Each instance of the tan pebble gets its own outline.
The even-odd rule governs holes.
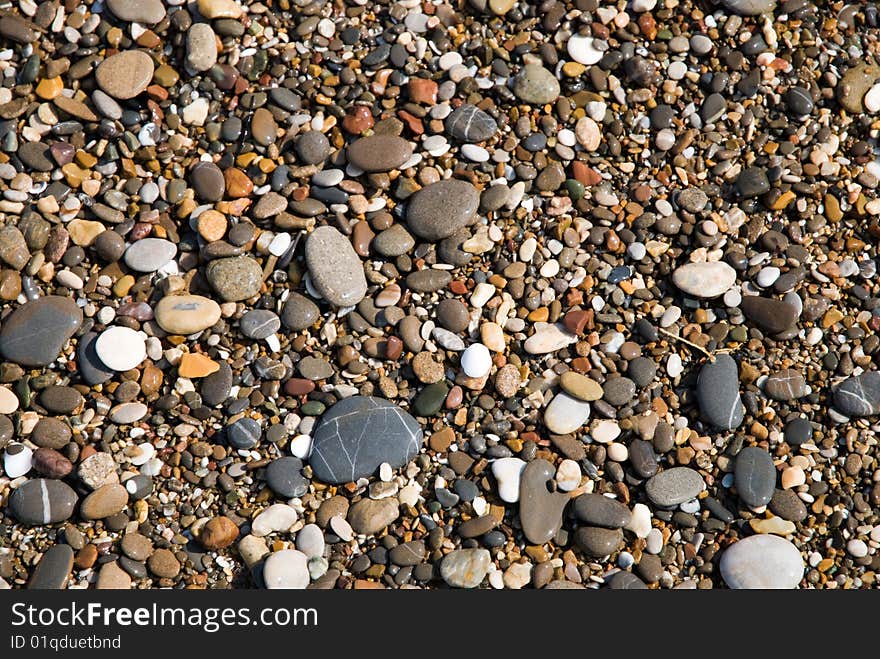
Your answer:
[[[806,480],[805,472],[799,467],[788,467],[782,472],[781,481],[783,489],[790,489],[805,484]]]
[[[775,516],[768,519],[754,519],[750,520],[750,526],[756,533],[765,534],[771,534],[783,536],[793,534],[796,530],[796,525],[792,522]]]
[[[104,232],[105,227],[101,222],[78,219],[76,219],[67,224],[67,229],[74,244],[84,247],[89,246],[94,242],[98,235]]]
[[[16,411],[19,406],[19,401],[15,394],[8,387],[0,387],[0,414],[10,414]]]
[[[226,217],[220,212],[213,210],[207,210],[200,214],[197,220],[197,229],[200,236],[209,242],[219,241],[223,238],[226,232],[228,223]]]
[[[504,333],[502,327],[496,323],[492,322],[486,322],[481,327],[481,339],[483,344],[492,351],[496,352],[503,353],[506,347]]]

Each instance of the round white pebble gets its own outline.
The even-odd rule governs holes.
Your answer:
[[[109,368],[116,371],[127,371],[137,367],[146,357],[146,345],[144,337],[138,332],[128,327],[114,326],[104,331],[95,342],[95,350],[101,361]]]
[[[461,365],[462,369],[468,377],[477,378],[483,377],[489,373],[492,365],[491,355],[489,349],[484,345],[480,343],[475,343],[470,346],[462,353],[461,360]]]
[[[581,470],[579,465],[576,461],[569,459],[564,459],[559,465],[556,474],[556,479],[557,487],[563,491],[571,491],[579,486],[581,479]]]
[[[856,558],[862,558],[868,555],[868,547],[866,543],[859,539],[853,539],[847,542],[847,552],[852,556]]]

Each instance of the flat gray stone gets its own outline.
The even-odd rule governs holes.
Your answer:
[[[570,498],[568,493],[549,491],[548,486],[555,476],[556,469],[546,460],[536,459],[527,464],[520,477],[520,501],[519,511],[523,532],[529,542],[533,544],[542,544],[549,541],[558,533],[562,523],[563,510]]]
[[[622,503],[598,493],[586,493],[574,499],[573,508],[574,512],[580,521],[590,525],[613,529],[626,527],[631,518],[631,511]]]
[[[473,143],[487,140],[494,136],[498,129],[497,123],[490,115],[471,104],[464,104],[457,108],[447,116],[444,126],[447,134],[460,141]]]
[[[738,368],[736,363],[728,354],[718,354],[714,361],[706,361],[699,374],[696,387],[698,401],[702,417],[709,423],[718,428],[727,430],[736,428],[742,423],[744,416],[744,409],[741,399],[739,389]]]
[[[848,417],[860,417],[873,416],[880,412],[880,371],[870,371],[857,376],[852,376],[833,389],[833,403],[835,408]]]
[[[43,555],[35,568],[28,582],[27,589],[32,590],[60,590],[64,588],[68,580],[70,573],[73,568],[74,554],[73,549],[67,544],[58,544],[49,548]]]
[[[513,93],[521,100],[527,103],[543,105],[554,101],[560,96],[560,86],[559,82],[553,73],[538,64],[531,64],[523,67],[513,80]]]
[[[735,484],[740,498],[751,508],[757,508],[768,504],[772,498],[775,490],[776,480],[776,470],[771,456],[767,451],[758,447],[745,447],[737,454],[735,466]]]
[[[457,179],[446,179],[428,185],[415,193],[409,201],[407,209],[407,224],[414,234],[425,240],[435,242],[452,236],[456,231],[473,223],[479,204],[479,195],[475,187],[468,182]]]
[[[59,296],[46,296],[25,303],[6,318],[0,331],[0,355],[7,360],[23,366],[46,366],[55,360],[67,342],[81,326],[83,319],[83,313],[72,299]]]
[[[48,479],[32,479],[27,481],[14,490],[9,500],[9,506],[13,516],[23,524],[33,526],[57,523],[69,519],[73,513],[78,497],[72,488],[60,480]]]
[[[732,287],[736,280],[736,271],[726,263],[720,261],[716,262],[688,263],[677,268],[672,274],[673,283],[682,291],[690,296],[702,299],[708,299],[720,296]]]
[[[386,462],[394,468],[402,467],[415,457],[422,445],[423,435],[421,428],[413,417],[401,408],[383,399],[361,396],[353,396],[344,399],[332,406],[322,417],[313,431],[313,443],[308,461],[316,479],[329,484],[338,484],[350,482],[373,475],[382,463]]]
[[[176,254],[177,246],[170,241],[159,238],[144,238],[133,243],[125,250],[124,261],[128,267],[138,272],[155,272],[170,262]]]
[[[687,467],[675,467],[660,472],[648,480],[645,487],[646,494],[651,501],[657,505],[665,507],[673,507],[697,497],[704,487],[704,480],[697,471]]]
[[[262,269],[256,261],[248,256],[238,256],[214,260],[209,263],[206,269],[206,277],[211,285],[221,298],[228,302],[233,302],[245,300],[258,294],[262,283]]]
[[[305,250],[306,262],[313,286],[328,302],[339,307],[354,306],[366,296],[367,285],[362,262],[348,239],[335,228],[323,225],[312,232],[307,240]]]
[[[776,5],[776,0],[721,0],[724,7],[738,14],[747,16],[758,15],[763,13],[772,12]]]

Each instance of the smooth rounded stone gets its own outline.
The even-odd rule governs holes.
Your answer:
[[[776,7],[776,0],[721,0],[724,7],[738,14],[748,16],[752,16],[770,12]]]
[[[152,58],[145,52],[138,50],[125,50],[109,57],[100,63],[95,72],[95,79],[99,87],[112,98],[119,100],[124,100],[134,98],[146,89],[153,78],[154,66]]]
[[[784,433],[784,438],[785,442],[793,446],[798,446],[811,440],[813,432],[812,425],[808,419],[800,418],[795,418],[786,425]]]
[[[628,458],[630,463],[637,474],[643,478],[649,478],[657,473],[659,467],[652,443],[641,439],[635,439],[628,445]]]
[[[315,381],[327,379],[333,376],[335,372],[332,366],[324,359],[317,357],[308,356],[303,358],[297,365],[297,369],[302,377],[308,380]]]
[[[739,193],[745,198],[751,198],[759,196],[769,191],[771,186],[765,169],[757,166],[753,166],[742,170],[737,179],[736,183]]]
[[[476,588],[482,583],[492,563],[489,551],[482,548],[457,549],[443,557],[440,566],[440,576],[448,586],[459,588]]]
[[[459,141],[475,143],[488,140],[495,135],[498,129],[497,122],[489,115],[472,104],[462,104],[447,116],[444,124],[446,133]]]
[[[432,269],[427,269],[419,270],[408,275],[406,279],[406,286],[416,292],[425,293],[436,292],[445,288],[450,282],[452,278],[451,274],[445,270]]]
[[[327,484],[338,484],[356,481],[360,478],[372,476],[383,462],[394,468],[402,467],[415,457],[422,445],[423,433],[417,421],[403,409],[383,399],[363,396],[350,396],[333,405],[322,417],[313,430],[313,441],[308,461],[317,479]]]
[[[559,82],[553,73],[538,64],[530,64],[523,67],[514,78],[512,89],[517,98],[527,103],[542,105],[555,101],[559,96],[561,91]]]
[[[561,375],[559,383],[564,392],[580,400],[590,402],[598,400],[603,397],[603,390],[601,385],[597,382],[586,376],[574,371],[566,371]]]
[[[80,515],[87,520],[103,519],[122,511],[128,503],[128,492],[123,485],[116,483],[108,483],[100,487],[88,495],[82,502],[80,506]]]
[[[477,378],[481,378],[488,374],[492,366],[492,360],[491,355],[487,347],[479,342],[466,348],[462,354],[460,359],[460,363],[463,371],[468,377]]]
[[[145,536],[135,532],[136,533],[127,533],[122,539],[120,546],[124,554],[133,560],[138,561],[145,561],[153,553],[153,544],[151,540]]]
[[[520,495],[520,487],[521,475],[527,463],[522,459],[514,457],[505,457],[493,461],[491,467],[492,472],[498,484],[498,494],[502,501],[509,503],[515,503],[519,501]]]
[[[232,370],[226,362],[220,362],[218,371],[209,375],[201,380],[200,391],[203,403],[209,407],[213,407],[222,403],[229,397],[232,385]]]
[[[800,371],[793,369],[784,369],[777,373],[771,374],[764,383],[764,391],[771,398],[775,400],[784,401],[793,400],[801,398],[807,394],[807,387],[805,379],[803,375]]]
[[[323,226],[318,228],[309,235],[305,248],[305,258],[313,286],[321,296],[334,305],[340,307],[354,306],[366,296],[367,285],[362,262],[347,238],[336,229],[329,226]]]
[[[269,487],[276,495],[289,499],[302,496],[308,489],[308,481],[302,474],[303,463],[300,459],[292,456],[286,456],[272,461],[267,467],[264,476]]]
[[[133,243],[125,250],[124,261],[128,267],[138,272],[154,272],[166,265],[173,259],[177,252],[177,246],[168,240],[157,238],[144,238]]]
[[[37,39],[37,34],[31,26],[30,22],[19,16],[12,14],[6,14],[0,18],[0,35],[10,40],[20,44],[29,44]]]
[[[166,16],[166,11],[162,0],[107,0],[107,6],[110,10],[118,19],[129,22],[135,22],[147,25],[153,25],[160,22]]]
[[[191,70],[197,72],[207,71],[217,63],[217,38],[209,23],[195,23],[188,30],[186,36],[186,46],[187,50],[186,63]]]
[[[409,253],[415,245],[415,240],[402,224],[395,224],[378,234],[372,241],[370,245],[372,249],[382,256],[395,257]]]
[[[658,506],[673,507],[695,498],[704,488],[705,484],[701,475],[696,471],[687,467],[675,467],[660,472],[648,480],[645,486],[645,491],[649,499]]]
[[[637,387],[646,387],[652,383],[656,375],[657,369],[657,365],[652,359],[645,357],[638,357],[629,362],[626,373],[628,377],[632,380]]]
[[[138,402],[129,402],[115,406],[110,410],[109,417],[113,422],[122,425],[134,423],[142,419],[147,415],[148,409],[145,404]]]
[[[80,408],[83,403],[83,397],[75,388],[57,385],[51,385],[43,390],[40,395],[40,402],[47,411],[54,414],[70,414]]]
[[[119,565],[119,561],[112,561],[102,565],[98,573],[98,578],[96,582],[96,590],[130,590],[132,585],[132,577],[124,570]]]
[[[568,493],[551,491],[548,487],[555,475],[555,469],[547,460],[537,459],[528,463],[521,474],[519,511],[523,532],[528,541],[533,544],[542,544],[549,541],[558,533],[561,526],[563,511],[570,497]]]
[[[735,470],[735,484],[740,498],[751,508],[757,508],[768,504],[773,496],[776,484],[776,470],[771,456],[767,451],[758,447],[746,447],[741,450],[736,457]]]
[[[320,311],[317,305],[310,299],[296,292],[291,292],[284,305],[281,315],[281,321],[285,328],[295,331],[300,331],[312,326],[316,322],[320,315]]]
[[[275,533],[288,532],[297,521],[298,517],[296,510],[291,506],[284,504],[273,504],[261,512],[253,519],[251,533],[257,537],[264,537]],[[300,546],[296,547],[302,551]]]
[[[774,535],[761,534],[742,539],[729,546],[722,554],[720,561],[720,572],[726,584],[733,589],[794,589],[798,587],[804,572],[804,562],[796,546],[783,538]]]
[[[297,549],[302,552],[309,558],[324,556],[325,544],[324,534],[320,527],[316,524],[307,524],[297,532],[295,540]]]
[[[45,479],[32,479],[27,481],[14,490],[9,499],[9,508],[13,516],[21,523],[30,526],[59,523],[71,517],[78,498],[73,489],[65,483],[59,480]]]
[[[602,494],[586,493],[576,498],[573,503],[573,510],[579,520],[589,525],[613,529],[626,527],[631,518],[631,511],[623,504]]]
[[[596,43],[600,41],[589,36],[574,34],[569,39],[566,48],[569,55],[575,62],[589,66],[598,63],[602,58],[605,52],[596,47]]]
[[[424,561],[426,554],[425,542],[421,540],[414,540],[408,542],[402,543],[392,548],[389,554],[390,561],[395,565],[404,567],[418,565]]]
[[[163,297],[153,310],[155,319],[158,325],[166,332],[177,335],[191,335],[202,331],[214,325],[220,320],[221,314],[220,306],[212,299],[197,295],[177,295]]]
[[[679,267],[674,271],[672,276],[673,282],[680,290],[687,294],[700,299],[710,299],[720,296],[732,287],[736,281],[736,272],[731,266],[724,262],[712,262],[690,263]]]
[[[243,417],[226,427],[226,437],[229,442],[234,448],[242,450],[247,450],[256,446],[259,442],[262,435],[262,431],[259,421],[248,417]]]
[[[212,287],[224,301],[231,302],[246,300],[259,294],[262,283],[262,267],[251,257],[242,255],[234,257],[222,258],[211,261],[206,268],[206,276]]]
[[[330,142],[326,135],[319,131],[307,131],[298,136],[294,144],[294,148],[299,159],[303,163],[307,165],[313,165],[323,163],[329,156],[332,150]]]
[[[729,430],[736,428],[742,423],[744,416],[744,407],[740,398],[738,370],[736,362],[727,354],[718,354],[714,361],[706,361],[700,371],[697,381],[696,389],[701,415],[706,421],[717,428]]]
[[[70,573],[73,568],[74,552],[70,546],[65,544],[58,544],[51,547],[43,554],[35,568],[28,582],[27,589],[32,590],[62,590],[67,583]]]
[[[746,317],[766,331],[776,334],[787,330],[795,325],[799,315],[798,310],[794,305],[782,300],[775,299],[758,296],[746,296],[741,300],[740,307]]]
[[[67,342],[81,326],[84,314],[72,299],[59,296],[46,296],[28,302],[17,309],[4,319],[0,336],[0,353],[5,360],[24,366],[36,367],[48,365],[56,359]]]
[[[281,319],[273,311],[258,309],[253,309],[246,312],[239,321],[239,327],[241,331],[246,337],[259,340],[268,338],[278,332],[281,327]]]
[[[649,587],[635,575],[630,572],[622,571],[618,571],[606,580],[610,589],[615,590],[644,590]]]
[[[864,60],[854,66],[850,67],[844,72],[836,89],[836,96],[841,106],[849,113],[858,114],[867,110],[874,112],[868,108],[865,102],[867,94],[871,91],[880,77],[880,67]]]
[[[95,343],[95,350],[98,357],[105,366],[116,371],[124,372],[135,368],[143,362],[147,357],[145,340],[142,334],[128,327],[118,326],[113,326],[101,333]]]
[[[860,417],[873,416],[880,412],[880,371],[870,371],[857,376],[849,377],[833,389],[833,405],[836,410],[849,417]]]
[[[190,182],[197,197],[202,200],[208,202],[216,202],[222,199],[226,189],[225,179],[222,171],[212,162],[199,161],[190,171]]]
[[[632,400],[635,395],[636,388],[634,383],[631,379],[624,377],[613,377],[606,380],[603,386],[603,397],[604,401],[616,407],[621,407],[626,405]]]
[[[618,528],[613,529],[589,526],[578,528],[574,535],[574,542],[578,548],[590,557],[599,558],[610,555],[622,546],[624,538],[622,530]]]
[[[412,232],[422,239],[434,242],[450,237],[460,229],[473,223],[479,204],[479,193],[471,183],[457,179],[445,179],[426,186],[414,194],[407,204],[407,223]]]
[[[72,432],[69,426],[62,420],[50,417],[46,417],[38,421],[31,434],[30,439],[36,446],[55,449],[60,449],[67,445],[70,441],[72,436]]]
[[[573,433],[579,429],[590,417],[590,407],[589,403],[562,392],[558,392],[544,410],[543,417],[544,423],[553,434],[563,435]]]
[[[263,563],[262,576],[267,589],[304,589],[310,584],[310,576],[308,568],[308,557],[300,551],[292,549],[284,549],[269,554]]]
[[[359,169],[369,173],[386,172],[397,169],[411,159],[413,153],[411,143],[399,136],[379,134],[358,139],[348,146],[346,154],[349,162]]]
[[[380,500],[362,499],[352,505],[348,512],[347,520],[351,527],[356,533],[368,536],[377,534],[396,520],[400,514],[398,502],[395,498],[386,498]]]
[[[799,86],[795,86],[788,89],[784,96],[787,109],[795,116],[803,116],[811,114],[815,105],[811,93],[803,87]]]
[[[542,322],[535,322],[535,332],[527,338],[523,345],[524,349],[530,354],[545,354],[555,352],[578,341],[577,336],[569,332],[560,324],[553,324]]]

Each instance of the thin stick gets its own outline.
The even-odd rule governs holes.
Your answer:
[[[698,350],[707,356],[708,359],[713,362],[715,361],[714,355],[701,346],[686,339],[678,335],[671,333],[663,328],[657,327],[658,330],[665,335],[671,338],[686,344]]]

